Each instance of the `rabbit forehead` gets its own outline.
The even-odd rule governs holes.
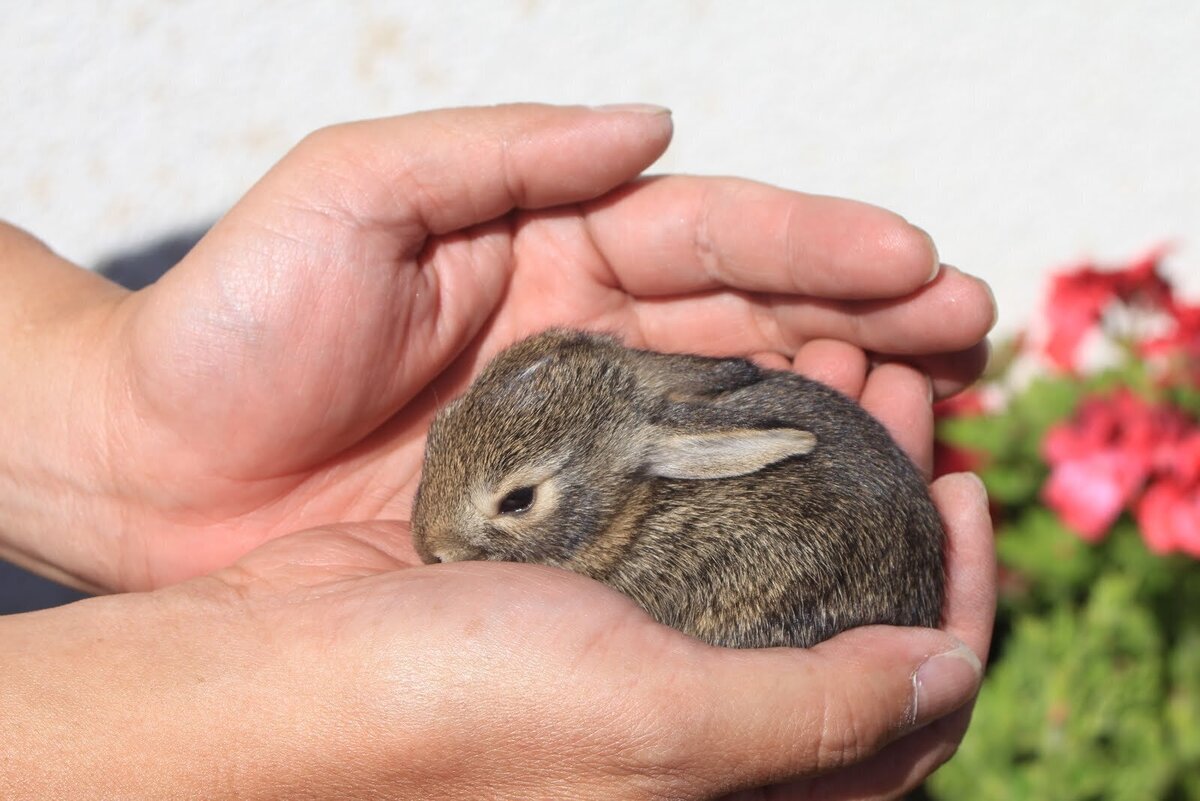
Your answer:
[[[487,487],[489,492],[516,473],[544,472],[547,464],[561,465],[569,455],[619,422],[610,401],[594,399],[589,402],[576,402],[556,383],[545,385],[536,382],[497,392],[472,390],[439,414],[431,428],[426,458],[426,476],[444,492],[456,487],[470,491],[477,487]]]
[[[547,464],[563,464],[572,455],[599,447],[603,450],[618,431],[622,439],[629,439],[637,426],[638,389],[635,374],[618,358],[611,358],[577,340],[555,334],[567,345],[548,348],[532,340],[500,355],[463,394],[438,413],[429,432],[424,480],[428,501],[435,496],[455,506],[477,508],[484,498],[518,473],[544,473]]]
[[[435,445],[439,449],[443,446],[452,452],[445,454],[458,483],[482,488],[492,493],[502,484],[546,474],[562,466],[572,454],[588,447],[589,440],[603,435],[600,429],[610,428],[610,415],[563,411],[555,402],[542,403],[533,399],[517,407],[506,404],[463,405],[444,421],[443,435]]]
[[[574,389],[576,393],[606,389],[610,391],[631,381],[633,376],[624,360],[605,350],[575,346],[550,349],[531,349],[519,345],[511,350],[501,354],[480,376],[468,391],[468,395],[519,395],[525,392],[545,392],[557,389]]]
[[[586,358],[574,351],[544,353],[534,358],[512,361],[480,377],[447,415],[449,424],[471,429],[480,436],[497,442],[514,438],[541,441],[562,436],[580,437],[589,434],[589,427],[617,423],[627,415],[636,390],[635,375],[623,365],[612,361]]]

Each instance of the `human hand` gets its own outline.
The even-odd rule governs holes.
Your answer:
[[[215,575],[147,594],[126,594],[0,620],[0,707],[3,748],[3,784],[13,797],[144,795],[345,796],[572,798],[706,797],[737,790],[740,798],[804,799],[887,798],[906,792],[952,753],[965,728],[978,679],[974,660],[963,650],[924,665],[927,658],[965,645],[985,660],[994,608],[995,575],[985,497],[974,479],[955,476],[935,482],[933,492],[948,528],[946,632],[878,627],[854,630],[810,650],[730,651],[712,648],[653,623],[626,599],[580,577],[546,568],[479,563],[417,567],[404,524],[343,525],[276,540]],[[926,379],[912,368],[888,363],[869,371],[866,354],[844,343],[816,339],[800,348],[791,366],[846,391],[887,424],[923,469],[929,468],[931,420]]]
[[[483,562],[420,566],[401,523],[342,524],[276,539],[222,571],[160,590],[91,599],[61,608],[0,619],[0,784],[9,798],[167,797],[316,798],[702,799],[734,791],[744,800],[892,798],[910,789],[954,751],[980,680],[974,653],[985,657],[992,616],[994,569],[986,500],[976,479],[950,475],[932,487],[949,529],[946,631],[874,627],[849,631],[811,649],[730,650],[708,646],[654,622],[627,599],[600,584],[551,567]]]
[[[986,665],[988,658],[996,607],[996,565],[987,495],[980,481],[972,475],[950,475],[933,482],[931,492],[946,525],[946,596],[942,627],[959,637]],[[842,341],[816,340],[804,345],[790,365],[778,358],[772,366],[782,369],[788,367],[836,388],[854,398],[883,423],[928,479],[933,469],[934,420],[927,376],[902,363],[887,363],[871,368],[866,353]],[[968,727],[975,700],[971,701],[912,734],[901,737],[849,768],[737,796],[740,801],[790,801],[794,799],[878,799],[898,797],[914,788],[955,752]]]
[[[890,212],[848,201],[802,195],[739,180],[672,177],[629,182],[662,152],[670,136],[670,118],[656,111],[513,106],[436,112],[329,128],[306,139],[251,190],[176,268],[150,289],[131,295],[104,294],[87,328],[99,396],[90,409],[71,414],[63,440],[75,450],[46,473],[43,495],[71,501],[43,505],[0,529],[26,529],[17,547],[28,564],[57,566],[90,585],[115,589],[160,586],[228,564],[261,542],[289,531],[338,520],[406,518],[419,471],[424,430],[437,402],[455,395],[488,357],[517,337],[556,324],[620,331],[629,344],[661,349],[793,359],[806,342],[827,337],[907,358],[932,374],[939,394],[955,390],[980,370],[984,351],[980,341],[994,317],[984,285],[948,267],[926,284],[937,258],[927,237]]]

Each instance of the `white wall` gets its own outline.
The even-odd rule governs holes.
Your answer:
[[[114,0],[106,3],[47,0],[35,5],[4,0],[0,26],[0,216],[32,229],[69,257],[86,262],[216,216],[301,135],[325,123],[429,107],[526,99],[567,102],[646,100],[675,110],[677,141],[655,170],[739,174],[806,190],[861,198],[893,208],[935,235],[944,260],[987,277],[997,289],[1004,328],[1028,318],[1046,268],[1088,254],[1117,260],[1167,238],[1179,243],[1171,270],[1200,293],[1200,4],[1185,0],[1134,3],[1091,0],[1004,2],[557,2],[526,0],[451,2],[287,2]]]

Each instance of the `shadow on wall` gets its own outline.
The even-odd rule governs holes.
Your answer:
[[[186,255],[212,226],[205,225],[195,227],[164,236],[141,247],[117,254],[100,263],[97,267],[97,271],[119,284],[131,290],[141,289],[153,283]]]
[[[97,271],[131,290],[141,289],[153,283],[182,258],[208,230],[208,225],[183,230],[163,237],[144,246],[114,256],[97,265]],[[34,575],[7,562],[0,561],[0,615],[32,611],[72,602],[87,596],[82,593]]]

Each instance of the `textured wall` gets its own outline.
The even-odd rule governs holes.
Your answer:
[[[108,3],[46,0],[36,5],[9,4],[0,27],[0,216],[32,229],[66,255],[84,263],[216,216],[299,137],[324,123],[438,106],[526,99],[566,102],[654,101],[674,108],[678,138],[656,170],[739,174],[811,191],[856,197],[891,207],[932,232],[946,260],[983,275],[996,285],[1005,327],[1028,316],[1045,267],[1089,254],[1118,259],[1165,238],[1180,243],[1172,269],[1200,291],[1200,100],[1200,4],[1179,0],[1135,4],[1078,0],[1053,2],[573,2],[285,2],[116,0]]]

